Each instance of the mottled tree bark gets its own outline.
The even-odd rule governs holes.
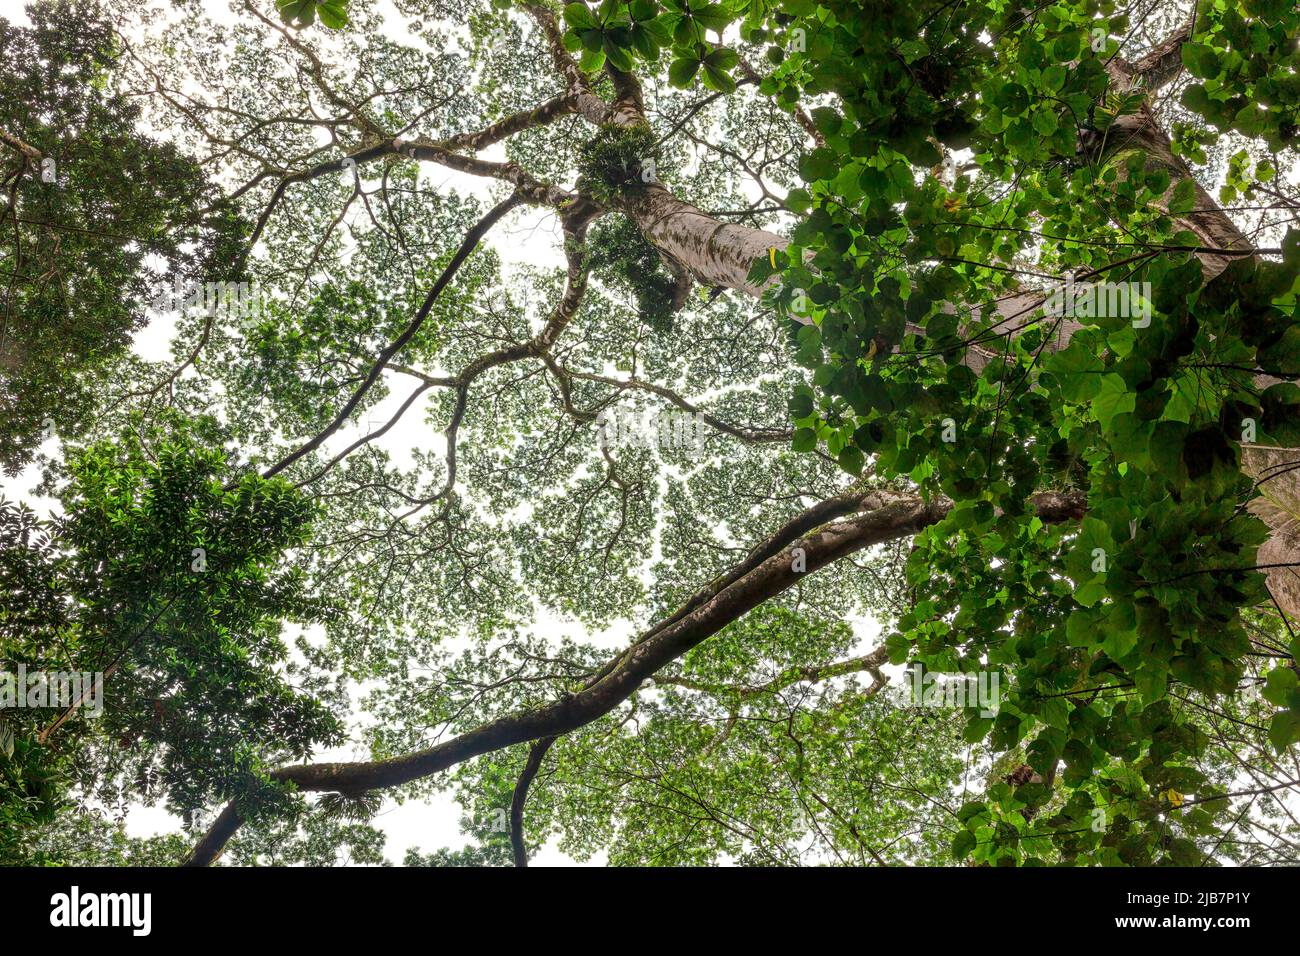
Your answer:
[[[645,236],[656,248],[686,269],[694,280],[704,285],[739,291],[756,297],[762,294],[762,287],[749,281],[749,273],[756,260],[767,258],[772,250],[784,250],[787,240],[773,233],[738,224],[722,222],[675,196],[664,186],[652,183],[623,199],[619,208],[635,222]]]
[[[1300,451],[1270,446],[1248,446],[1243,449],[1243,470],[1256,481],[1260,496],[1251,502],[1250,509],[1271,528],[1271,536],[1259,550],[1258,561],[1259,565],[1300,564]],[[1269,589],[1281,608],[1293,617],[1300,619],[1300,567],[1271,567],[1266,572]]]

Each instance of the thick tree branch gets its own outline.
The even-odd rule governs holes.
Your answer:
[[[478,151],[528,129],[548,125],[563,116],[573,113],[577,98],[570,93],[552,99],[534,108],[515,113],[475,132],[458,134],[444,140],[442,145],[450,149],[464,149]]]
[[[916,533],[947,515],[952,503],[941,501],[927,503],[911,494],[876,490],[860,497],[860,513],[846,520],[826,524],[796,543],[804,552],[801,572],[785,552],[764,559],[691,611],[675,616],[673,623],[657,627],[608,664],[586,689],[542,706],[505,715],[457,737],[421,751],[380,761],[294,765],[274,772],[272,779],[293,784],[300,790],[357,793],[400,785],[437,773],[466,760],[516,744],[569,732],[608,714],[658,670],[748,612],[827,565],[867,547]],[[186,865],[207,865],[214,861],[243,821],[233,804],[226,807],[194,850]],[[1084,513],[1085,503],[1079,494],[1048,492],[1034,496],[1035,511],[1046,522],[1074,521]]]
[[[523,8],[536,22],[544,35],[553,63],[565,82],[568,94],[573,97],[575,110],[592,124],[600,125],[609,122],[614,118],[615,110],[592,91],[586,77],[564,45],[563,32],[550,9],[538,3],[524,3]]]
[[[43,158],[42,153],[38,150],[19,138],[0,129],[0,142],[12,148],[34,163],[39,164]]]
[[[1131,65],[1130,72],[1147,88],[1154,91],[1168,84],[1184,70],[1180,52],[1192,33],[1190,21],[1154,47]]]

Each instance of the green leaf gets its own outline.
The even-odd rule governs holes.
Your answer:
[[[843,470],[855,476],[861,476],[864,463],[863,453],[856,447],[847,445],[838,455],[837,462]]]
[[[584,3],[569,3],[564,7],[563,14],[565,20],[573,30],[590,30],[598,28],[598,24],[589,7]]]
[[[802,157],[799,162],[799,169],[801,177],[807,182],[814,182],[820,180],[829,180],[834,178],[838,172],[838,164],[833,152],[826,148],[817,148]]]
[[[721,34],[731,22],[732,18],[724,4],[715,3],[696,8],[692,6],[692,12],[695,20],[705,29]]]
[[[603,50],[609,63],[614,69],[624,72],[631,72],[635,65],[627,50],[619,46],[607,38],[604,43]]]
[[[806,386],[800,386],[791,396],[788,401],[788,408],[793,419],[800,419],[805,418],[812,414],[814,406],[814,395],[811,389]]]
[[[1268,733],[1270,741],[1279,753],[1300,740],[1300,712],[1293,710],[1276,712],[1270,721]]]
[[[701,61],[697,59],[681,57],[673,61],[669,68],[669,79],[671,84],[679,88],[688,88],[701,66]]]
[[[1219,56],[1212,48],[1204,44],[1196,42],[1187,42],[1182,45],[1181,56],[1184,64],[1192,75],[1200,79],[1208,79],[1217,76],[1221,67]]]
[[[994,104],[1006,114],[1012,116],[1020,115],[1028,109],[1030,102],[1028,91],[1021,84],[1009,82],[1001,85],[993,99]]]
[[[1062,397],[1071,402],[1087,402],[1100,392],[1102,386],[1100,373],[1105,369],[1101,358],[1077,337],[1066,348],[1056,353],[1047,360],[1046,366],[1060,378]]]
[[[1284,666],[1274,668],[1269,672],[1262,695],[1265,699],[1279,707],[1287,707],[1292,692],[1296,689],[1298,681],[1295,672]]]
[[[1033,122],[1033,128],[1040,136],[1049,136],[1055,133],[1058,128],[1058,121],[1056,116],[1051,110],[1040,110],[1034,113]]]
[[[717,47],[704,58],[704,64],[711,65],[720,70],[729,71],[735,68],[739,62],[739,56],[734,50],[724,47]]]
[[[991,717],[985,717],[976,715],[968,718],[963,730],[963,741],[973,744],[985,739],[994,725],[995,719]]]
[[[1108,595],[1104,576],[1098,575],[1078,587],[1075,592],[1075,600],[1084,607],[1091,607]]]
[[[1109,632],[1102,643],[1102,650],[1110,659],[1116,662],[1123,662],[1136,646],[1137,638],[1136,631],[1131,630]]]
[[[1130,390],[1122,377],[1114,373],[1109,373],[1094,377],[1099,379],[1100,386],[1091,406],[1094,415],[1103,428],[1108,430],[1115,416],[1122,413],[1134,411],[1136,394]]]
[[[898,46],[898,51],[905,63],[911,64],[924,57],[929,55],[930,51],[929,48],[923,40],[917,39],[906,40]]]
[[[605,53],[601,50],[585,49],[579,61],[579,66],[585,72],[595,72],[601,69],[605,62]]]
[[[730,93],[736,91],[737,85],[731,74],[706,60],[703,64],[704,83],[708,88],[725,93]]]
[[[316,13],[316,0],[277,0],[277,8],[282,21],[297,26],[307,26],[314,22]]]
[[[1190,212],[1195,208],[1196,200],[1195,182],[1189,178],[1184,178],[1176,185],[1168,202],[1168,211],[1170,215],[1180,216]]]
[[[317,7],[317,13],[323,25],[331,29],[340,29],[348,24],[347,9],[347,0],[320,0]]]
[[[1164,698],[1167,689],[1168,675],[1162,666],[1144,664],[1138,668],[1134,676],[1136,687],[1144,702],[1150,705]]]

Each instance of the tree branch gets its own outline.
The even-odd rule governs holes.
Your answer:
[[[329,425],[310,440],[266,470],[262,476],[269,478],[280,472],[317,448],[344,424],[379,377],[387,363],[412,339],[429,315],[435,302],[484,235],[508,212],[521,202],[520,194],[514,193],[494,207],[469,231],[454,255],[429,291],[416,314],[401,334],[380,353],[363,381]]]
[[[529,789],[547,753],[556,740],[555,735],[534,741],[529,750],[525,765],[513,791],[510,818],[510,830],[513,858],[516,867],[524,868],[528,866],[528,857],[523,828],[523,812]]]
[[[760,561],[694,609],[674,616],[672,623],[658,626],[607,665],[584,690],[541,706],[505,715],[448,741],[414,753],[376,761],[294,765],[273,772],[272,779],[294,784],[299,790],[356,793],[395,786],[432,775],[471,758],[520,743],[566,733],[602,717],[628,698],[647,678],[758,605],[778,595],[817,570],[866,547],[914,534],[941,519],[952,508],[949,501],[926,502],[910,494],[877,490],[860,496],[860,513],[846,520],[827,524],[796,543],[804,550],[804,571],[796,571],[787,553],[779,552]],[[215,861],[243,821],[233,803],[226,807],[194,850],[186,865],[203,866]],[[1087,504],[1078,493],[1046,492],[1033,497],[1037,515],[1047,523],[1081,518]]]
[[[19,138],[0,129],[0,143],[7,145],[38,165],[43,158],[42,153],[38,150]]]

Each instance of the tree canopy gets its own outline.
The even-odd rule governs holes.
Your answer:
[[[452,791],[471,845],[411,850],[407,865],[522,865],[541,844],[616,864],[1130,865],[1297,862],[1300,774],[1300,461],[1300,11],[1290,0],[879,0],[619,0],[561,5],[550,0],[238,0],[230,4],[61,0],[32,6],[30,28],[0,23],[5,312],[0,334],[0,461],[11,471],[37,460],[52,513],[0,501],[0,668],[104,673],[103,715],[15,708],[0,714],[0,857],[11,862],[380,863],[384,805]],[[113,815],[138,803],[166,805],[186,829],[148,841],[125,837]],[[128,349],[132,336],[172,336],[166,360]]]

